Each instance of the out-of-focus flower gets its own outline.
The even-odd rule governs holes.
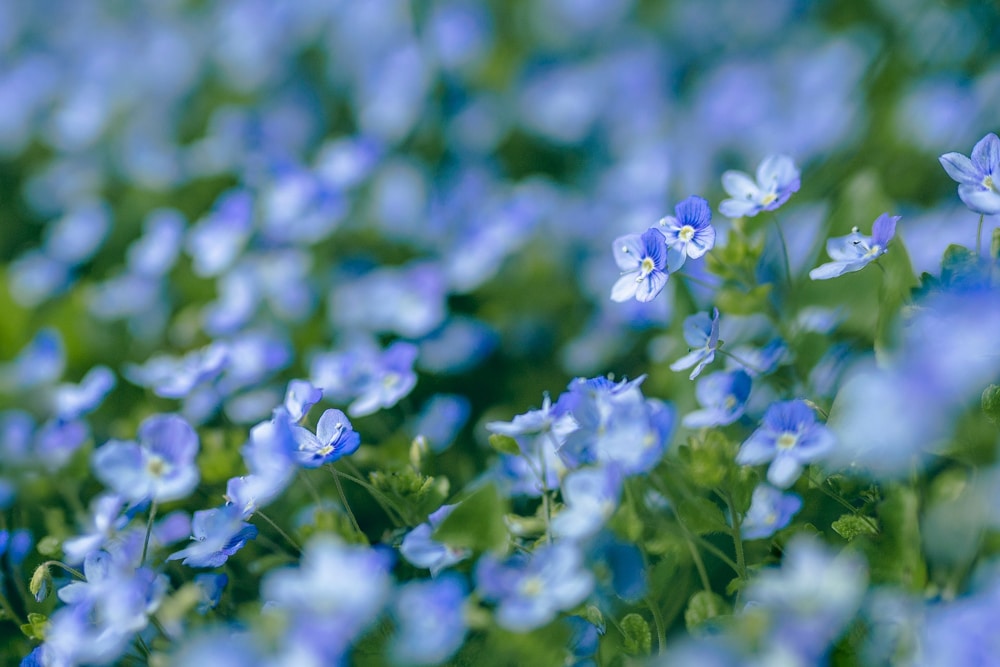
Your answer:
[[[959,184],[958,193],[960,198],[971,211],[987,215],[1000,214],[1000,184],[994,181],[1000,178],[1000,139],[995,133],[988,133],[974,147],[970,158],[956,152],[951,152],[940,156],[939,160],[949,176]]]
[[[620,237],[615,240],[613,247],[615,259],[622,272],[621,277],[614,284],[611,295],[612,301],[621,302],[634,298],[641,303],[653,300],[662,290],[668,279],[668,252],[664,236],[656,228],[650,228],[641,235],[633,234]]]
[[[836,441],[832,432],[825,426],[817,422],[815,413],[804,401],[794,400],[775,403],[770,406],[764,416],[761,425],[743,444],[736,458],[737,462],[744,465],[754,465],[771,461],[767,476],[768,481],[780,488],[788,488],[799,477],[805,464],[815,461],[826,455],[834,448]]]
[[[542,626],[552,621],[558,612],[570,609],[581,603],[593,590],[594,578],[591,572],[583,567],[582,555],[576,546],[566,541],[540,547],[529,558],[515,557],[505,562],[498,561],[489,554],[482,557],[476,570],[477,588],[484,599],[497,602],[496,622],[502,627],[513,632],[525,632]]]
[[[731,198],[723,201],[720,205],[720,212],[729,218],[752,217],[765,210],[775,210],[788,200],[791,195],[800,189],[800,173],[791,158],[785,155],[768,155],[759,165],[756,174],[756,182],[745,172],[731,170],[723,173],[722,182],[724,188]]]
[[[393,614],[398,623],[398,630],[393,639],[391,651],[397,663],[408,665],[434,665],[442,663],[452,656],[462,644],[467,633],[464,606],[466,595],[466,587],[460,579],[454,576],[446,576],[433,581],[411,582],[400,588],[392,606]]]
[[[434,531],[448,516],[457,505],[444,505],[429,516],[428,521],[416,527],[405,536],[400,546],[400,552],[406,560],[415,566],[429,569],[432,575],[436,575],[443,569],[468,558],[472,554],[469,549],[451,547],[430,538]]]
[[[760,539],[769,537],[782,528],[788,525],[791,519],[802,507],[802,498],[795,493],[785,493],[767,484],[760,484],[753,491],[751,503],[741,526],[743,539]]]
[[[257,527],[243,521],[243,515],[239,507],[232,505],[226,505],[221,507],[195,512],[191,527],[193,544],[168,556],[166,560],[176,560],[183,559],[182,563],[191,567],[219,567],[244,546],[248,540],[256,538],[258,531]]]
[[[622,486],[622,474],[616,466],[610,465],[603,467],[579,469],[571,472],[561,481],[562,495],[566,508],[556,515],[552,522],[553,535],[574,539],[585,539],[597,533],[617,509]]]
[[[699,380],[695,388],[696,398],[703,408],[685,415],[681,423],[686,427],[693,428],[728,425],[741,417],[745,409],[752,385],[752,381],[748,373],[742,370],[713,373]]]
[[[699,375],[705,366],[714,360],[719,338],[719,312],[716,307],[711,318],[707,313],[697,313],[685,319],[683,328],[685,340],[691,348],[690,352],[670,365],[671,370],[678,371],[695,366],[688,378],[693,379]]]
[[[895,234],[896,223],[901,216],[891,216],[887,213],[883,213],[874,221],[872,236],[866,236],[859,233],[858,228],[854,227],[850,235],[830,239],[827,243],[827,252],[834,261],[822,265],[810,271],[809,275],[812,280],[829,279],[860,270],[886,253],[888,244]]]
[[[198,434],[181,416],[168,414],[149,417],[140,426],[138,434],[139,442],[113,440],[94,451],[92,463],[95,475],[105,484],[130,501],[152,500],[162,502],[184,498],[197,486],[200,475],[195,459],[199,445]]]

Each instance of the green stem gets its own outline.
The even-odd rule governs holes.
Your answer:
[[[716,491],[725,501],[729,510],[732,522],[731,533],[734,544],[736,559],[737,573],[740,578],[745,580],[747,576],[743,543],[741,532],[741,528],[742,518],[736,510],[734,501],[730,493],[723,494]]]
[[[359,535],[364,536],[364,534],[353,512],[344,492],[339,476],[335,474],[333,476],[337,490],[344,508],[347,513],[354,528]]]
[[[86,576],[80,571],[58,560],[48,560],[37,567],[43,567],[56,566],[82,581],[86,581]]]
[[[787,243],[780,223],[776,214],[771,217],[775,227],[781,244],[787,283],[789,291],[789,299],[792,300],[794,287],[793,286],[793,277],[791,268]]]
[[[360,477],[360,471],[355,467],[351,466],[357,475],[346,473],[330,465],[329,469],[333,475],[349,480],[367,490],[393,522],[400,526],[410,524],[404,518],[404,512],[387,496],[378,489]]]
[[[277,532],[294,548],[301,554],[302,553],[302,549],[293,538],[286,533],[283,529],[268,516],[259,509],[254,513],[266,522]]]
[[[826,487],[825,482],[818,482],[811,476],[807,476],[810,482],[815,486],[823,493],[841,505],[856,516],[864,520],[874,530],[878,533],[878,527],[874,519],[863,514],[855,507],[839,494]]]
[[[649,608],[653,618],[656,631],[658,646],[657,654],[664,655],[666,648],[666,632],[665,627],[660,609],[651,596],[647,596],[645,600]]]
[[[762,369],[758,368],[735,355],[719,347],[715,350],[721,354],[730,358],[746,368],[760,375],[767,374]]]
[[[692,535],[693,539],[703,548],[707,551],[711,553],[728,566],[738,575],[740,571],[737,563],[730,558],[727,554],[717,547],[700,536]]]
[[[158,507],[157,501],[153,500],[150,508],[144,540],[142,553],[140,561],[140,567],[145,564],[152,530]]]

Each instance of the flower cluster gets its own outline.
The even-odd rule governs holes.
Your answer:
[[[998,70],[987,54],[1000,22],[981,8],[918,0],[839,9],[788,0],[647,3],[630,0],[222,1],[109,3],[52,0],[0,4],[0,421],[0,663],[50,667],[97,665],[613,665],[983,665],[995,660],[994,614],[1000,596],[997,439],[1000,396],[1000,142],[990,122]]]

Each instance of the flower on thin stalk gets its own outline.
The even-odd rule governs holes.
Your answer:
[[[765,210],[775,210],[788,200],[791,195],[799,190],[801,181],[799,171],[790,157],[785,155],[768,155],[759,165],[756,174],[756,181],[744,172],[731,170],[723,173],[722,182],[724,188],[731,198],[721,202],[719,211],[729,218],[752,217]]]
[[[829,239],[827,243],[827,252],[834,261],[822,265],[809,272],[810,279],[817,280],[835,278],[847,273],[860,270],[886,253],[888,244],[895,234],[896,223],[901,216],[893,216],[883,213],[874,221],[872,237],[860,234],[856,226],[848,236]]]
[[[292,425],[292,433],[297,446],[296,457],[300,464],[306,467],[315,468],[327,463],[331,463],[356,451],[360,445],[360,435],[354,431],[350,422],[344,413],[335,409],[329,409],[324,412],[317,425],[317,430],[315,435],[307,429],[296,425]]]
[[[773,403],[765,413],[761,425],[742,445],[735,460],[742,465],[755,465],[771,461],[767,474],[767,480],[776,487],[786,489],[794,483],[807,463],[813,462],[828,454],[835,447],[835,437],[828,427],[818,422],[812,409],[802,399]]]
[[[684,262],[685,258],[697,259],[703,256],[715,246],[716,232],[711,223],[712,213],[707,201],[700,196],[690,196],[675,206],[676,216],[665,216],[659,223],[669,248],[678,254],[679,260],[676,267],[670,266],[674,271]]]
[[[650,302],[661,292],[669,277],[667,262],[668,251],[664,236],[655,228],[650,228],[641,235],[633,234],[620,237],[615,240],[613,249],[616,262],[622,271],[622,275],[613,286],[611,297],[613,301],[623,302],[633,298],[640,302]]]
[[[1000,214],[1000,184],[995,181],[1000,178],[1000,139],[995,133],[989,133],[974,146],[970,158],[956,152],[951,152],[940,156],[939,160],[950,177],[959,183],[958,192],[960,198],[970,210],[986,215]]]
[[[699,375],[705,366],[713,361],[719,344],[719,312],[716,307],[711,318],[705,313],[698,313],[685,319],[683,328],[685,340],[691,348],[690,352],[670,365],[671,370],[678,371],[695,366],[689,377],[693,379]]]

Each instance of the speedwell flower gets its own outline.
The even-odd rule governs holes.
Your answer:
[[[742,445],[735,461],[743,465],[754,465],[771,461],[766,478],[773,485],[782,489],[787,488],[799,477],[805,464],[815,461],[830,452],[835,444],[835,436],[825,425],[818,423],[812,409],[802,399],[773,403],[765,413],[761,425]]]
[[[891,216],[887,213],[882,213],[873,224],[873,232],[871,237],[860,234],[856,226],[848,236],[829,239],[827,243],[827,252],[834,261],[822,265],[810,271],[809,277],[814,280],[829,279],[860,270],[886,253],[888,243],[894,237],[896,224],[901,216]]]
[[[659,222],[668,246],[679,254],[681,264],[687,256],[692,259],[700,258],[715,245],[716,232],[711,223],[712,212],[706,200],[698,196],[690,196],[675,206],[676,216],[666,216]]]
[[[756,174],[756,182],[745,172],[729,170],[723,173],[722,182],[724,188],[731,198],[721,202],[719,211],[729,218],[752,217],[765,210],[775,210],[788,200],[791,195],[799,190],[801,181],[799,171],[790,157],[785,155],[768,155],[759,165]]]
[[[705,313],[697,313],[685,319],[683,328],[685,340],[691,348],[690,352],[670,365],[671,370],[678,371],[695,366],[689,377],[693,379],[699,375],[705,366],[713,361],[719,342],[719,312],[716,307],[711,318]]]
[[[320,418],[315,435],[307,429],[296,425],[292,425],[292,433],[297,446],[296,456],[300,464],[306,467],[315,468],[327,463],[331,463],[356,451],[360,445],[360,435],[354,431],[350,422],[344,413],[335,409],[327,409]]]
[[[613,248],[615,259],[623,273],[613,286],[611,297],[613,301],[622,302],[634,298],[640,302],[652,301],[662,290],[668,279],[667,257],[668,253],[665,237],[655,228],[650,228],[641,235],[633,234],[620,237],[615,240]]]
[[[1000,184],[994,181],[1000,178],[1000,140],[995,133],[988,133],[974,147],[970,158],[956,152],[951,152],[940,156],[939,160],[949,176],[959,184],[958,193],[960,198],[972,211],[987,215],[1000,213]]]

